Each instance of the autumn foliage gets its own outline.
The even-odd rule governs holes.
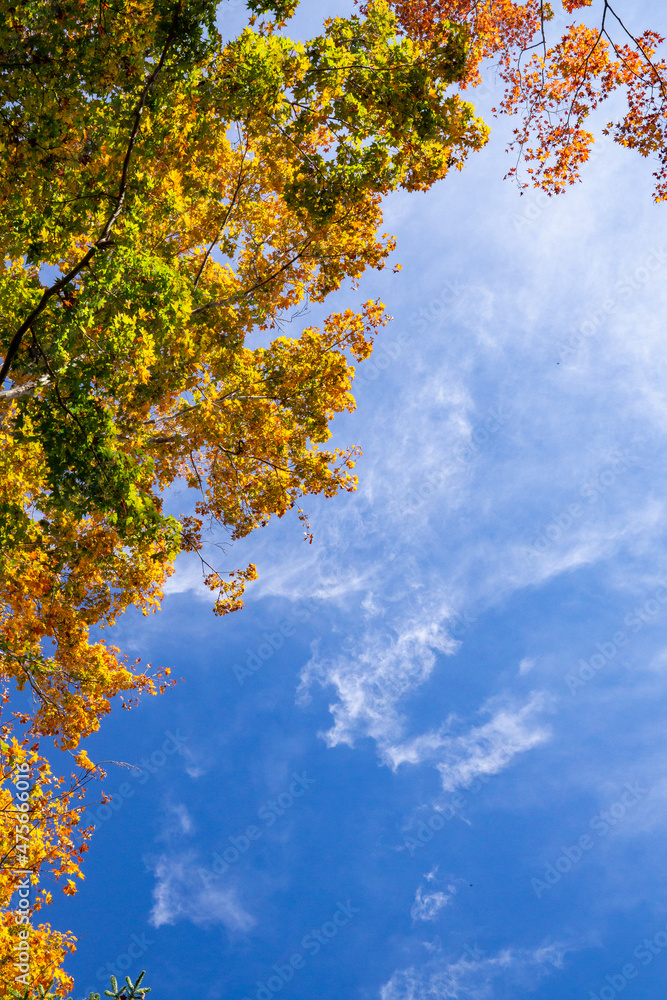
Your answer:
[[[116,697],[129,706],[139,694],[164,691],[170,671],[132,664],[101,635],[131,606],[148,615],[157,608],[179,552],[197,554],[218,615],[237,610],[257,570],[209,563],[206,546],[217,530],[232,542],[294,509],[307,526],[304,498],[354,490],[356,448],[332,449],[327,444],[335,414],[354,409],[353,378],[387,320],[382,303],[372,300],[300,329],[301,313],[345,287],[354,289],[366,268],[383,268],[395,242],[382,229],[382,198],[393,190],[424,191],[486,144],[490,132],[467,99],[486,72],[498,72],[505,88],[498,110],[518,117],[514,146],[530,181],[555,194],[577,178],[593,142],[586,119],[615,90],[626,93],[628,113],[607,128],[619,143],[658,158],[656,198],[667,198],[664,63],[657,55],[662,40],[652,31],[634,37],[605,1],[597,24],[590,0],[566,0],[559,14],[540,0],[372,0],[351,17],[328,19],[321,35],[306,42],[290,40],[284,27],[296,0],[250,0],[247,29],[227,43],[218,32],[213,0],[0,0],[0,242],[4,263],[0,277],[0,675],[22,707],[0,732],[0,903],[0,983],[6,991],[14,981],[12,951],[22,932],[12,902],[26,868],[32,886],[31,918],[50,897],[37,880],[48,877],[74,893],[89,833],[80,826],[83,788],[102,773],[79,749],[68,781],[53,773],[40,739],[69,754],[98,727]],[[30,922],[31,984],[64,996],[72,985],[62,967],[73,937]],[[178,482],[190,489],[180,517],[164,513],[163,494]],[[24,813],[15,803],[16,770],[31,775]],[[24,855],[16,865],[16,830],[25,827]]]
[[[667,65],[658,52],[665,39],[651,29],[638,32],[629,19],[634,15],[630,4],[619,14],[607,0],[563,0],[562,4],[531,0],[521,4],[509,0],[389,0],[404,29],[422,39],[433,37],[447,19],[469,27],[470,47],[463,87],[474,87],[483,77],[491,82],[498,76],[504,91],[495,111],[518,117],[512,148],[517,158],[508,175],[518,177],[522,186],[533,184],[554,195],[581,178],[581,167],[588,160],[595,137],[589,118],[613,94],[625,99],[625,114],[608,122],[603,131],[623,146],[656,159],[655,197],[658,202],[667,199]]]
[[[26,737],[18,738],[11,723],[5,723],[0,729],[0,894],[0,982],[4,988],[29,986],[31,990],[54,988],[60,996],[72,989],[73,983],[62,967],[65,956],[75,950],[75,940],[72,935],[54,930],[36,916],[53,897],[47,886],[61,886],[64,893],[70,896],[76,892],[75,879],[82,879],[80,865],[92,831],[81,827],[82,801],[89,781],[104,774],[82,752],[73,759],[76,768],[69,780],[55,775],[47,758],[39,753],[38,744]],[[30,957],[30,976],[19,977],[19,953],[26,940]],[[15,904],[18,891],[30,904],[29,909],[22,910]],[[15,909],[9,909],[13,898]]]
[[[385,317],[380,302],[342,312],[292,338],[280,333],[283,322],[306,303],[318,303],[370,266],[381,268],[394,243],[381,233],[381,196],[394,188],[425,189],[485,142],[486,130],[465,101],[447,90],[466,65],[466,35],[446,24],[423,44],[398,33],[396,17],[380,2],[362,19],[334,20],[310,44],[295,43],[264,22],[225,45],[215,30],[214,6],[198,3],[100,5],[72,0],[53,8],[40,1],[6,9],[0,44],[13,71],[3,84],[9,116],[3,138],[6,167],[0,186],[5,264],[0,280],[5,365],[12,386],[0,394],[3,424],[0,523],[3,593],[0,639],[4,675],[32,688],[38,702],[33,729],[70,747],[95,729],[116,693],[155,690],[162,680],[131,669],[112,646],[90,639],[90,628],[109,626],[129,606],[154,609],[179,551],[202,552],[202,531],[213,520],[235,540],[296,506],[304,495],[354,489],[354,451],[328,450],[329,423],[337,412],[353,409],[351,362],[364,360]],[[237,609],[254,566],[238,572],[204,566],[218,614]],[[199,493],[195,509],[178,518],[162,515],[162,492],[178,479]],[[259,330],[278,333],[266,348],[246,344]],[[45,266],[56,278],[45,284]]]
[[[333,416],[354,407],[352,378],[386,320],[382,303],[371,301],[288,335],[305,305],[322,303],[346,283],[354,286],[367,267],[382,268],[395,243],[382,228],[381,198],[393,189],[425,190],[487,141],[487,129],[453,87],[465,70],[468,35],[454,24],[443,24],[426,40],[409,37],[384,2],[374,3],[363,17],[335,18],[309,43],[291,41],[280,28],[296,4],[251,2],[249,27],[230,43],[221,40],[210,0],[63,0],[0,4],[0,137],[4,167],[0,181],[0,335],[4,357],[0,379],[0,674],[33,705],[17,718],[28,729],[18,743],[6,725],[2,784],[6,881],[2,903],[8,906],[16,876],[9,862],[18,815],[12,798],[13,762],[29,754],[29,877],[76,875],[88,834],[78,829],[78,778],[66,793],[32,740],[49,737],[65,752],[96,730],[113,701],[165,689],[168,673],[130,663],[100,635],[130,606],[151,613],[180,552],[197,553],[218,614],[236,610],[256,570],[210,564],[204,546],[216,524],[233,541],[295,508],[306,523],[302,498],[355,489],[355,449],[327,448]],[[61,962],[72,942],[45,927],[34,929],[32,988],[54,976],[58,993],[69,987]],[[184,481],[195,497],[179,518],[163,513],[163,492]],[[2,925],[4,954],[20,930],[9,913]]]

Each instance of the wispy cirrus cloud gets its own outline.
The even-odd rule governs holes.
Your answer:
[[[254,917],[248,913],[239,901],[235,889],[205,884],[199,876],[195,853],[191,852],[174,855],[163,854],[153,862],[152,867],[157,881],[153,890],[153,904],[149,921],[155,928],[187,920],[198,926],[221,924],[230,932],[247,933],[256,923]]]
[[[414,903],[411,909],[411,916],[413,920],[431,921],[435,919],[438,913],[447,905],[451,898],[448,894],[438,891],[431,893],[424,893],[420,886],[417,890]]]
[[[436,865],[432,870],[424,875],[426,886],[419,886],[416,891],[414,903],[411,908],[411,916],[414,921],[433,921],[444,907],[451,903],[457,893],[457,886],[439,874],[439,865]],[[446,886],[446,892],[435,888],[439,885]],[[454,883],[460,882],[462,879],[454,879]]]
[[[401,700],[429,678],[436,664],[436,653],[452,653],[458,645],[446,631],[446,614],[441,613],[431,616],[423,610],[394,628],[371,626],[353,646],[351,652],[325,659],[314,654],[301,674],[300,697],[307,700],[309,688],[315,683],[335,689],[338,699],[331,707],[335,725],[323,735],[330,747],[342,744],[352,745],[361,737],[372,737],[382,747],[402,736],[404,725],[400,707]]]
[[[426,733],[411,740],[385,748],[383,752],[384,759],[395,771],[402,763],[416,765],[427,762],[433,763],[441,775],[443,790],[450,792],[460,787],[467,787],[479,776],[497,774],[510,764],[515,757],[546,742],[550,736],[550,729],[536,720],[536,716],[548,706],[549,700],[543,692],[533,692],[526,703],[517,707],[509,703],[503,705],[497,697],[483,705],[482,712],[491,714],[490,720],[482,725],[474,726],[458,736],[451,733],[458,720],[452,718],[439,730]]]
[[[366,630],[347,653],[329,658],[313,656],[302,672],[300,694],[305,700],[313,683],[334,689],[338,700],[329,707],[335,724],[322,735],[330,747],[342,744],[353,746],[358,738],[369,737],[376,741],[381,761],[395,770],[402,765],[430,764],[439,770],[445,792],[468,786],[479,776],[499,773],[518,755],[549,740],[549,730],[535,718],[547,707],[548,699],[543,693],[534,691],[522,705],[497,697],[486,702],[480,711],[491,716],[488,722],[465,729],[460,720],[453,715],[438,729],[405,740],[407,721],[402,711],[402,702],[430,678],[436,666],[438,654],[454,653],[458,645],[447,632],[447,614],[431,618],[424,611],[391,632],[377,627]]]
[[[413,967],[396,971],[380,991],[381,1000],[490,1000],[495,994],[494,985],[502,981],[505,996],[508,987],[519,989],[533,989],[541,979],[563,966],[563,958],[569,948],[561,944],[544,944],[533,950],[509,948],[488,957],[477,948],[454,962],[439,954],[421,967]],[[480,957],[469,957],[477,953]]]

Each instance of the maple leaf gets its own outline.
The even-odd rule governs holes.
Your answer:
[[[625,94],[629,112],[604,130],[620,144],[658,160],[654,195],[656,202],[667,199],[667,63],[656,55],[664,39],[652,29],[634,35],[621,15],[605,0],[598,23],[570,21],[560,36],[551,28],[556,23],[551,5],[535,0],[519,3],[514,0],[391,0],[390,6],[395,10],[406,32],[424,38],[435,37],[443,24],[453,21],[469,28],[469,42],[464,87],[479,85],[483,75],[498,72],[505,89],[496,111],[519,117],[511,148],[518,160],[508,173],[525,188],[529,182],[550,194],[558,194],[581,178],[581,169],[589,157],[595,137],[584,125],[595,109],[617,91]],[[568,16],[593,6],[592,0],[563,0],[563,7]],[[521,179],[520,166],[525,165],[530,182]]]

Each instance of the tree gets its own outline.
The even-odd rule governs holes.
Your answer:
[[[144,1000],[147,993],[152,991],[150,987],[141,987],[145,975],[145,971],[140,973],[134,984],[130,978],[125,976],[125,982],[119,986],[115,977],[111,975],[110,980],[111,990],[105,990],[104,995],[110,997],[114,1000]],[[29,990],[21,992],[10,987],[7,993],[2,996],[1,1000],[30,1000],[34,997],[38,1000],[55,1000],[60,994],[52,993],[53,983],[50,988],[38,987],[36,992]],[[90,993],[87,1000],[100,1000],[100,993]]]
[[[75,949],[75,940],[71,934],[53,930],[48,923],[34,926],[31,918],[52,900],[51,893],[40,884],[40,879],[63,884],[63,892],[69,896],[76,892],[75,878],[83,878],[80,867],[93,828],[80,829],[84,789],[95,776],[103,776],[104,772],[94,766],[83,750],[74,758],[79,770],[68,781],[55,775],[47,758],[38,752],[38,746],[26,736],[18,739],[10,722],[0,728],[0,908],[0,992],[4,998],[6,990],[20,987],[20,992],[54,988],[61,993],[71,990],[74,984],[62,967],[65,956]],[[16,893],[19,897],[12,910],[10,905]]]
[[[0,336],[4,357],[0,373],[0,674],[33,697],[35,710],[15,714],[29,729],[19,741],[5,728],[0,845],[5,853],[3,903],[8,905],[18,874],[11,861],[17,818],[11,784],[18,764],[29,767],[29,848],[22,861],[33,879],[42,871],[76,875],[87,832],[80,830],[79,778],[65,790],[31,740],[49,735],[67,752],[98,727],[113,698],[165,689],[168,669],[151,676],[94,635],[132,605],[147,614],[159,606],[162,587],[179,551],[199,553],[219,615],[237,609],[255,566],[223,573],[202,555],[211,521],[236,540],[297,506],[304,496],[355,489],[354,450],[326,449],[334,414],[353,409],[353,364],[365,360],[386,317],[379,301],[344,310],[290,338],[284,332],[307,303],[319,303],[369,267],[382,268],[395,243],[381,232],[383,195],[394,189],[425,190],[487,141],[487,128],[451,86],[465,73],[468,31],[444,23],[424,42],[403,34],[386,3],[377,0],[364,15],[327,21],[323,34],[304,44],[293,42],[281,31],[296,2],[250,0],[251,22],[238,38],[225,44],[217,31],[213,0],[28,0],[20,5],[0,0],[0,140],[5,168],[0,179],[0,238],[5,263],[0,273]],[[72,985],[61,966],[73,938],[29,925],[33,980],[26,988],[65,994]],[[163,514],[162,493],[179,479],[198,492],[197,507],[176,518]],[[5,956],[22,936],[22,923],[8,912],[0,924]],[[43,894],[28,909],[31,917],[49,897]],[[95,766],[78,755],[86,775]],[[254,333],[271,342],[247,344]]]
[[[4,3],[1,35],[4,176],[0,182],[0,235],[6,262],[0,278],[4,359],[0,377],[12,381],[0,394],[3,421],[0,515],[2,607],[0,630],[3,674],[32,689],[39,703],[33,729],[71,747],[96,728],[116,693],[156,690],[162,679],[134,671],[111,646],[89,640],[90,627],[110,625],[130,604],[151,611],[179,550],[202,552],[204,520],[214,520],[237,539],[298,505],[303,495],[354,489],[354,452],[324,449],[334,413],[353,408],[351,359],[363,361],[385,319],[380,302],[337,314],[297,337],[277,336],[267,348],[245,346],[253,331],[276,330],[307,301],[319,302],[370,266],[382,267],[394,244],[380,235],[382,195],[396,187],[424,190],[486,141],[487,129],[449,85],[464,73],[468,33],[445,23],[424,43],[399,34],[385,2],[373,3],[365,16],[327,22],[324,34],[306,44],[291,42],[271,19],[250,26],[229,45],[221,42],[210,0],[32,3]],[[203,560],[220,615],[237,608],[254,567],[224,576]],[[164,517],[161,493],[178,479],[201,491],[195,516]],[[286,4],[254,4],[250,9],[289,13]]]
[[[627,111],[620,119],[610,121],[602,131],[621,145],[658,160],[655,176],[655,201],[667,200],[667,63],[656,55],[664,39],[652,29],[635,34],[607,0],[563,0],[557,5],[538,0],[517,3],[512,0],[389,0],[405,31],[423,40],[435,37],[448,19],[468,27],[471,36],[463,88],[479,85],[483,74],[498,73],[505,90],[496,112],[519,116],[512,147],[518,159],[509,172],[524,188],[533,184],[554,195],[580,179],[582,166],[588,159],[595,136],[586,126],[592,113],[617,91],[626,96]],[[580,20],[581,12],[590,7],[597,15],[591,24]],[[527,179],[518,178],[521,165],[526,165]]]
[[[594,137],[584,128],[591,112],[616,90],[625,89],[629,112],[607,130],[622,144],[658,158],[656,199],[667,198],[665,139],[665,63],[655,56],[662,39],[652,31],[634,37],[606,0],[597,26],[575,21],[593,0],[563,0],[567,28],[555,45],[547,41],[557,15],[541,0],[371,0],[357,16],[327,20],[322,34],[303,44],[283,33],[297,0],[249,0],[250,24],[228,44],[216,29],[214,0],[0,0],[0,140],[4,169],[0,182],[0,340],[4,358],[0,372],[0,676],[33,697],[34,709],[13,714],[28,729],[17,738],[7,722],[1,736],[0,899],[8,907],[18,874],[12,859],[18,818],[12,784],[19,766],[30,773],[28,846],[21,862],[32,874],[77,875],[88,831],[80,829],[82,788],[99,770],[81,751],[69,784],[53,775],[36,739],[51,736],[68,753],[99,726],[113,699],[165,690],[169,671],[142,670],[95,636],[131,606],[155,611],[178,552],[198,553],[219,615],[238,609],[256,567],[222,571],[203,556],[211,527],[218,525],[233,541],[296,508],[308,532],[303,497],[355,489],[354,450],[327,450],[332,418],[353,407],[353,367],[367,358],[386,317],[380,301],[341,311],[291,337],[285,333],[309,303],[320,304],[347,283],[355,287],[367,267],[383,268],[395,241],[382,231],[382,197],[394,189],[425,190],[485,145],[489,131],[463,96],[494,59],[506,90],[498,111],[521,116],[513,144],[533,183],[555,194],[577,179]],[[72,989],[62,966],[73,937],[29,923],[34,976],[25,998]],[[180,480],[197,492],[197,505],[178,518],[163,514],[163,492]],[[21,934],[22,923],[10,912],[0,919],[5,994],[11,984],[5,957]],[[31,917],[49,897],[42,893],[29,905]]]

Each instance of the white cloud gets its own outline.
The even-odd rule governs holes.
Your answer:
[[[429,614],[429,608],[418,606],[414,614],[390,630],[389,625],[368,627],[357,641],[347,640],[347,652],[331,658],[320,657],[317,650],[302,672],[298,697],[305,702],[314,683],[334,689],[338,700],[329,706],[335,724],[322,735],[331,748],[343,743],[352,747],[359,738],[369,737],[376,741],[381,760],[395,771],[401,764],[419,765],[428,762],[440,771],[444,790],[468,786],[480,775],[496,774],[508,765],[517,755],[547,741],[549,730],[535,722],[534,716],[545,708],[546,697],[535,692],[519,707],[493,699],[484,705],[481,711],[492,716],[488,722],[456,736],[452,730],[460,723],[452,716],[439,730],[429,731],[407,740],[404,736],[407,723],[401,705],[409,695],[430,679],[437,662],[436,654],[453,654],[459,645],[446,631],[451,612],[441,607]]]
[[[452,653],[457,645],[447,634],[441,614],[431,617],[425,609],[394,629],[369,628],[348,655],[320,660],[316,654],[305,667],[301,677],[300,696],[304,697],[314,682],[335,688],[339,701],[330,708],[335,721],[333,726],[324,736],[330,747],[343,743],[352,746],[359,737],[371,737],[384,746],[388,741],[399,738],[403,730],[403,722],[399,709],[401,699],[426,681],[430,676],[436,663],[436,652]]]
[[[508,708],[500,709],[486,725],[472,728],[465,736],[446,739],[443,744],[444,758],[437,766],[440,773],[444,791],[452,791],[458,787],[467,787],[477,776],[497,774],[512,762],[514,757],[547,741],[550,734],[547,728],[534,722],[531,716],[545,708],[545,697],[540,693],[534,693],[524,706],[514,711]]]
[[[189,592],[203,600],[208,600],[213,603],[211,592],[204,584],[201,563],[197,558],[191,555],[182,554],[177,557],[173,574],[166,581],[163,589],[165,596]]]
[[[202,776],[205,772],[199,765],[187,763],[185,766],[186,773],[192,778],[195,779]]]
[[[183,834],[188,834],[192,832],[194,828],[194,825],[191,817],[185,805],[183,804],[179,804],[173,807],[173,811],[179,825],[180,831]]]
[[[547,741],[550,734],[547,728],[535,721],[534,716],[547,707],[547,698],[543,693],[534,692],[525,704],[517,708],[507,705],[499,705],[497,697],[483,706],[482,712],[493,713],[491,719],[483,725],[475,726],[461,735],[452,735],[451,731],[458,720],[452,718],[439,730],[426,733],[403,743],[383,747],[383,759],[395,770],[402,764],[432,763],[440,773],[444,790],[450,792],[460,787],[467,787],[479,776],[497,774],[510,764],[516,756]]]
[[[494,984],[501,980],[504,995],[509,987],[517,989],[531,989],[545,976],[550,974],[554,968],[561,968],[563,957],[568,949],[560,944],[541,945],[536,950],[518,949],[506,949],[488,958],[480,949],[468,949],[457,961],[449,961],[439,954],[420,968],[413,967],[395,972],[381,990],[381,1000],[490,1000],[494,995]]]
[[[187,920],[199,926],[223,924],[228,931],[245,933],[253,927],[256,921],[241,905],[233,888],[224,888],[210,885],[210,880],[203,881],[199,876],[194,854],[188,853],[176,857],[160,856],[152,865],[157,880],[153,892],[153,905],[149,920],[152,926],[172,925],[181,920]]]
[[[192,833],[194,829],[194,824],[186,806],[182,802],[169,807],[169,811],[173,818],[173,822],[170,826],[170,833],[175,832],[175,833],[184,834]]]
[[[435,920],[437,915],[453,898],[456,893],[456,887],[452,885],[447,885],[448,892],[438,891],[434,891],[430,893],[424,893],[422,887],[418,887],[413,905],[411,909],[411,916],[413,920],[430,921]]]
[[[165,811],[161,831],[155,840],[168,842],[178,838],[192,834],[195,830],[195,825],[187,808],[183,803],[168,803],[165,807]]]

